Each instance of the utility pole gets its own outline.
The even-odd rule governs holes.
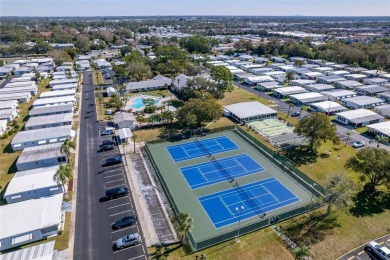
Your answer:
[[[243,209],[244,211],[245,207],[243,206],[239,206],[241,207],[236,207],[235,210],[239,212],[239,220],[237,232],[236,243],[240,243],[239,237],[240,235],[240,230],[241,214]]]

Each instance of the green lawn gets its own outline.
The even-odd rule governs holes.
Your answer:
[[[233,91],[229,93],[225,93],[225,97],[217,102],[222,105],[222,106],[241,102],[256,101],[258,101],[264,104],[269,105],[272,103],[265,99],[251,93],[241,88],[236,87],[235,86]]]
[[[232,240],[197,252],[192,254],[186,255],[184,249],[178,245],[173,245],[167,248],[162,249],[159,253],[156,254],[156,248],[149,248],[151,259],[159,259],[163,254],[168,260],[189,259],[199,259],[202,254],[206,255],[208,259],[222,260],[229,259],[286,259],[294,259],[289,250],[287,250],[282,241],[271,228],[266,228],[241,237],[240,238],[241,243],[236,243]]]
[[[368,129],[368,127],[362,127],[354,129],[356,131],[361,134],[365,133]]]
[[[100,71],[96,71],[94,72],[93,73],[93,77],[92,75],[93,80],[93,84],[95,85],[99,85],[104,84],[104,79],[103,81],[102,73]]]

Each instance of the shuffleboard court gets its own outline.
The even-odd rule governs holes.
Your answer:
[[[222,136],[220,137],[200,140],[196,140],[188,143],[170,146],[166,147],[169,153],[175,162],[178,162],[212,154],[215,154],[232,150],[238,149],[238,146],[226,136]]]
[[[206,186],[216,183],[224,181],[231,181],[236,178],[256,173],[263,172],[264,168],[255,161],[247,154],[243,154],[216,160],[212,160],[209,162],[198,164],[180,168],[180,170],[183,175],[192,189],[195,189]]]
[[[270,178],[260,181],[241,186],[237,186],[233,188],[198,198],[198,199],[216,228],[220,228],[230,224],[268,212],[299,201],[301,200],[275,178]]]

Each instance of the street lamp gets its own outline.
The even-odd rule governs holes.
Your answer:
[[[313,197],[314,193],[314,189],[317,184],[315,183],[311,184],[310,187],[312,187],[312,191],[310,203],[311,205]]]
[[[241,207],[236,207],[235,210],[239,212],[239,220],[237,232],[236,243],[240,243],[239,237],[240,235],[240,230],[241,214],[242,210],[246,209],[245,208],[244,206],[239,206]]]

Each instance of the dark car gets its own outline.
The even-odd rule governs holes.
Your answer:
[[[100,146],[98,150],[100,152],[113,150],[115,147],[112,145],[102,145],[104,146]]]
[[[105,197],[108,199],[112,199],[121,197],[125,196],[129,194],[129,189],[125,187],[119,187],[115,188],[109,189],[105,191]]]
[[[101,147],[105,145],[115,145],[115,144],[114,140],[108,139],[104,139],[106,140],[103,140],[102,144],[99,146]]]
[[[105,165],[107,166],[119,164],[123,161],[122,160],[120,156],[114,156],[116,157],[111,157],[106,159],[106,163]]]
[[[299,117],[301,113],[299,112],[294,112],[290,114],[292,115],[290,116],[295,117]]]
[[[116,230],[124,227],[129,226],[135,223],[137,219],[137,216],[135,215],[128,215],[130,216],[126,216],[118,220],[113,224],[112,228]]]

